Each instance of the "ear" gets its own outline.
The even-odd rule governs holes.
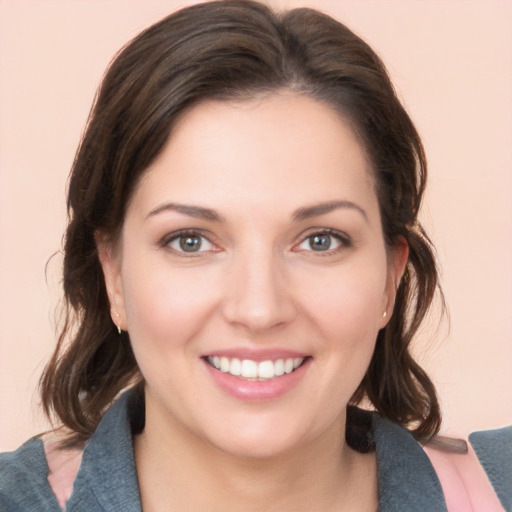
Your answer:
[[[379,329],[386,326],[393,312],[395,301],[397,291],[408,261],[409,253],[409,248],[407,242],[404,237],[399,237],[390,252],[388,258],[388,266],[383,308]]]
[[[106,288],[110,304],[110,311],[112,320],[117,329],[126,330],[126,312],[125,307],[121,273],[121,261],[120,252],[113,242],[103,233],[96,232],[95,237],[98,255],[104,276]]]

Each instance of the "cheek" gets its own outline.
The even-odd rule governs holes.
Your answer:
[[[386,269],[383,263],[372,264],[363,262],[357,264],[310,274],[301,291],[303,308],[310,315],[321,330],[325,338],[333,341],[339,339],[340,345],[358,345],[366,341],[373,343],[379,329],[379,322],[382,312],[386,278]]]
[[[149,261],[141,265],[139,260],[138,264],[131,267],[127,261],[123,278],[123,286],[128,330],[134,346],[142,342],[146,345],[160,345],[160,350],[171,351],[186,344],[202,327],[212,313],[216,299],[213,292],[217,288],[213,286],[206,286],[205,283],[210,283],[215,276],[189,268],[171,268],[167,265]]]
[[[321,389],[318,395],[324,397],[324,409],[333,413],[337,410],[332,404],[347,404],[366,373],[373,354],[379,327],[379,320],[382,313],[382,299],[386,273],[380,272],[371,273],[364,269],[360,272],[354,268],[351,272],[339,274],[338,279],[323,280],[318,278],[311,287],[316,293],[310,293],[304,308],[311,316],[312,323],[319,333],[322,341],[321,349],[316,356],[323,369],[323,377],[318,383]]]

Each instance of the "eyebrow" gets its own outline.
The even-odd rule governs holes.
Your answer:
[[[198,206],[169,202],[160,205],[153,209],[147,216],[147,218],[154,216],[165,211],[173,211],[195,218],[209,221],[224,222],[224,218],[214,210],[207,208]]]
[[[348,200],[339,200],[337,201],[332,201],[320,203],[305,207],[300,208],[295,211],[292,217],[295,221],[302,221],[316,216],[323,215],[335,210],[342,208],[346,208],[354,210],[360,213],[368,223],[368,216],[365,210],[358,205]]]
[[[298,208],[292,215],[293,221],[301,221],[306,220],[312,217],[323,215],[335,210],[342,208],[352,209],[358,212],[368,221],[368,217],[366,211],[358,205],[348,200],[339,200],[320,203],[305,207]],[[208,221],[221,222],[225,222],[225,220],[219,213],[212,209],[204,207],[171,202],[160,205],[153,209],[146,217],[149,218],[165,211],[174,211],[192,217]]]

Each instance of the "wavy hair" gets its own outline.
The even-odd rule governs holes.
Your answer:
[[[319,11],[304,8],[277,13],[259,2],[239,0],[207,2],[181,10],[152,25],[126,45],[112,61],[97,94],[70,175],[67,206],[69,219],[65,236],[63,280],[66,318],[54,353],[40,380],[43,407],[48,417],[56,417],[71,432],[66,445],[78,446],[89,438],[107,408],[124,387],[144,384],[131,348],[128,332],[119,335],[110,318],[110,308],[94,235],[101,232],[115,240],[122,226],[127,205],[139,180],[164,147],[179,116],[192,105],[205,100],[250,99],[256,95],[287,90],[324,102],[348,120],[366,151],[372,165],[386,245],[391,248],[401,236],[410,246],[406,276],[399,284],[394,311],[387,326],[379,332],[370,366],[350,403],[357,404],[366,397],[382,415],[409,428],[418,439],[428,439],[440,430],[440,410],[433,383],[411,355],[410,344],[430,307],[439,284],[433,247],[417,219],[425,185],[427,169],[423,146],[414,125],[398,99],[382,61],[366,43],[345,26]]]

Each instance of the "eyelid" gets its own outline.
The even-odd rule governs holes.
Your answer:
[[[309,238],[316,235],[328,235],[334,238],[340,242],[340,246],[334,249],[330,249],[323,251],[303,250],[306,252],[314,253],[317,255],[329,255],[338,252],[342,249],[352,247],[353,245],[353,241],[349,235],[341,231],[331,228],[309,228],[306,232],[302,233],[298,242],[293,245],[292,251],[297,252],[303,251],[298,247]]]
[[[192,257],[201,255],[205,253],[218,252],[221,250],[216,243],[212,241],[212,236],[200,229],[186,228],[188,229],[182,229],[168,233],[159,240],[159,246],[169,249],[172,252],[181,256]],[[188,252],[176,249],[170,246],[170,244],[181,237],[185,237],[187,236],[192,236],[199,237],[205,240],[214,247],[214,249],[202,250],[195,252]]]
[[[183,256],[191,257],[198,256],[205,253],[218,252],[222,250],[217,243],[212,240],[212,234],[200,229],[187,228],[174,231],[166,234],[159,240],[158,245],[163,248],[167,248],[176,254]],[[322,228],[317,227],[309,229],[301,234],[299,240],[292,246],[292,251],[297,252],[302,252],[299,246],[309,238],[316,235],[328,235],[339,241],[340,246],[333,249],[322,251],[304,250],[306,252],[316,253],[318,255],[327,255],[338,252],[340,249],[352,247],[353,242],[350,236],[343,232],[332,228]],[[213,249],[190,252],[183,251],[170,247],[171,242],[185,236],[196,236],[204,239],[213,246]]]

